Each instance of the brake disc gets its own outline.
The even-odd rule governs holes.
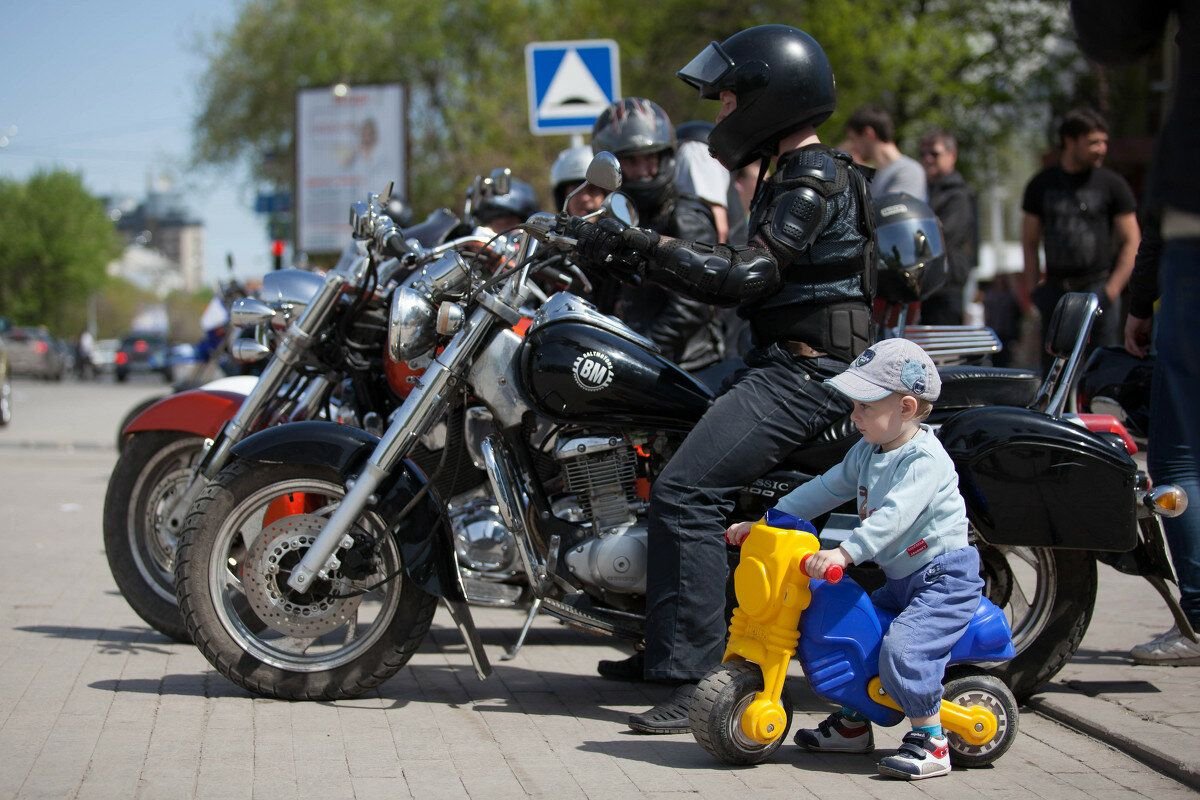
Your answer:
[[[243,563],[242,582],[251,607],[261,620],[275,630],[297,638],[315,638],[341,627],[355,619],[362,596],[340,597],[334,595],[350,593],[351,583],[335,572],[331,580],[318,578],[306,592],[300,594],[286,584],[292,570],[315,541],[328,518],[314,515],[292,515],[281,519],[263,529],[247,553]]]

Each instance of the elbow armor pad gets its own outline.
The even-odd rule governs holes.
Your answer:
[[[648,277],[662,284],[708,303],[719,305],[733,305],[762,297],[779,285],[779,270],[774,258],[762,248],[719,245],[713,246],[700,243],[670,240],[658,247]]]

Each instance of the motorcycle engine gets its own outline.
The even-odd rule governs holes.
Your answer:
[[[562,467],[563,486],[568,496],[555,503],[556,512],[577,522],[583,522],[593,531],[590,537],[576,544],[562,555],[570,573],[587,585],[618,594],[644,594],[646,586],[647,534],[644,515],[646,504],[637,494],[638,443],[619,434],[600,435],[592,434],[559,440],[553,455]]]

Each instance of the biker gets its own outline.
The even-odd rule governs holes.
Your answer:
[[[714,155],[731,171],[761,158],[764,176],[773,157],[779,159],[773,176],[760,185],[750,211],[749,244],[743,247],[715,246],[622,226],[615,220],[578,224],[580,258],[626,276],[641,276],[706,302],[736,305],[752,326],[755,348],[746,356],[748,366],[702,418],[655,481],[650,500],[645,651],[624,661],[601,662],[600,673],[609,677],[659,681],[678,685],[670,697],[646,712],[630,715],[629,726],[642,733],[679,733],[688,731],[688,711],[693,685],[721,660],[724,647],[726,553],[722,535],[737,491],[779,463],[802,443],[851,409],[824,380],[839,374],[870,344],[870,308],[874,275],[873,222],[865,179],[848,156],[821,143],[815,130],[835,108],[834,76],[825,52],[811,35],[787,25],[765,25],[746,29],[704,48],[677,76],[721,105],[709,142]]]
[[[659,234],[691,241],[717,243],[716,227],[711,210],[696,197],[679,193],[676,188],[675,133],[669,117],[659,105],[647,99],[634,97],[617,101],[604,110],[593,125],[592,146],[594,152],[608,151],[619,159],[625,179],[620,189],[632,199],[642,225]],[[613,313],[659,346],[664,356],[690,372],[718,362],[724,353],[716,310],[709,301],[692,298],[670,286],[655,284],[640,286],[616,283],[602,274],[597,282],[596,305],[606,313]]]
[[[533,214],[539,211],[539,203],[534,188],[527,182],[512,178],[508,193],[488,196],[473,208],[472,216],[476,224],[488,227],[497,232],[503,232],[523,223]]]
[[[593,157],[592,149],[586,145],[580,145],[562,150],[551,167],[550,177],[554,200],[554,211],[563,210],[564,203],[571,192],[580,189],[571,198],[565,210],[570,215],[580,217],[599,209],[606,195],[604,189],[585,183],[586,171]]]

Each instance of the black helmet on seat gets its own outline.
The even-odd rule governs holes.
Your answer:
[[[939,219],[925,202],[905,193],[891,193],[872,200],[875,217],[875,237],[878,260],[878,295],[890,302],[908,304],[929,296],[946,282],[947,267],[943,233]]]
[[[759,158],[775,156],[780,141],[790,133],[807,126],[816,126],[828,119],[837,104],[833,71],[823,49],[812,36],[794,27],[774,24],[753,27],[740,31],[720,43],[712,42],[676,75],[700,91],[702,98],[717,99],[722,91],[732,91],[737,97],[737,108],[713,128],[708,141],[715,156],[729,169],[737,169]]]

